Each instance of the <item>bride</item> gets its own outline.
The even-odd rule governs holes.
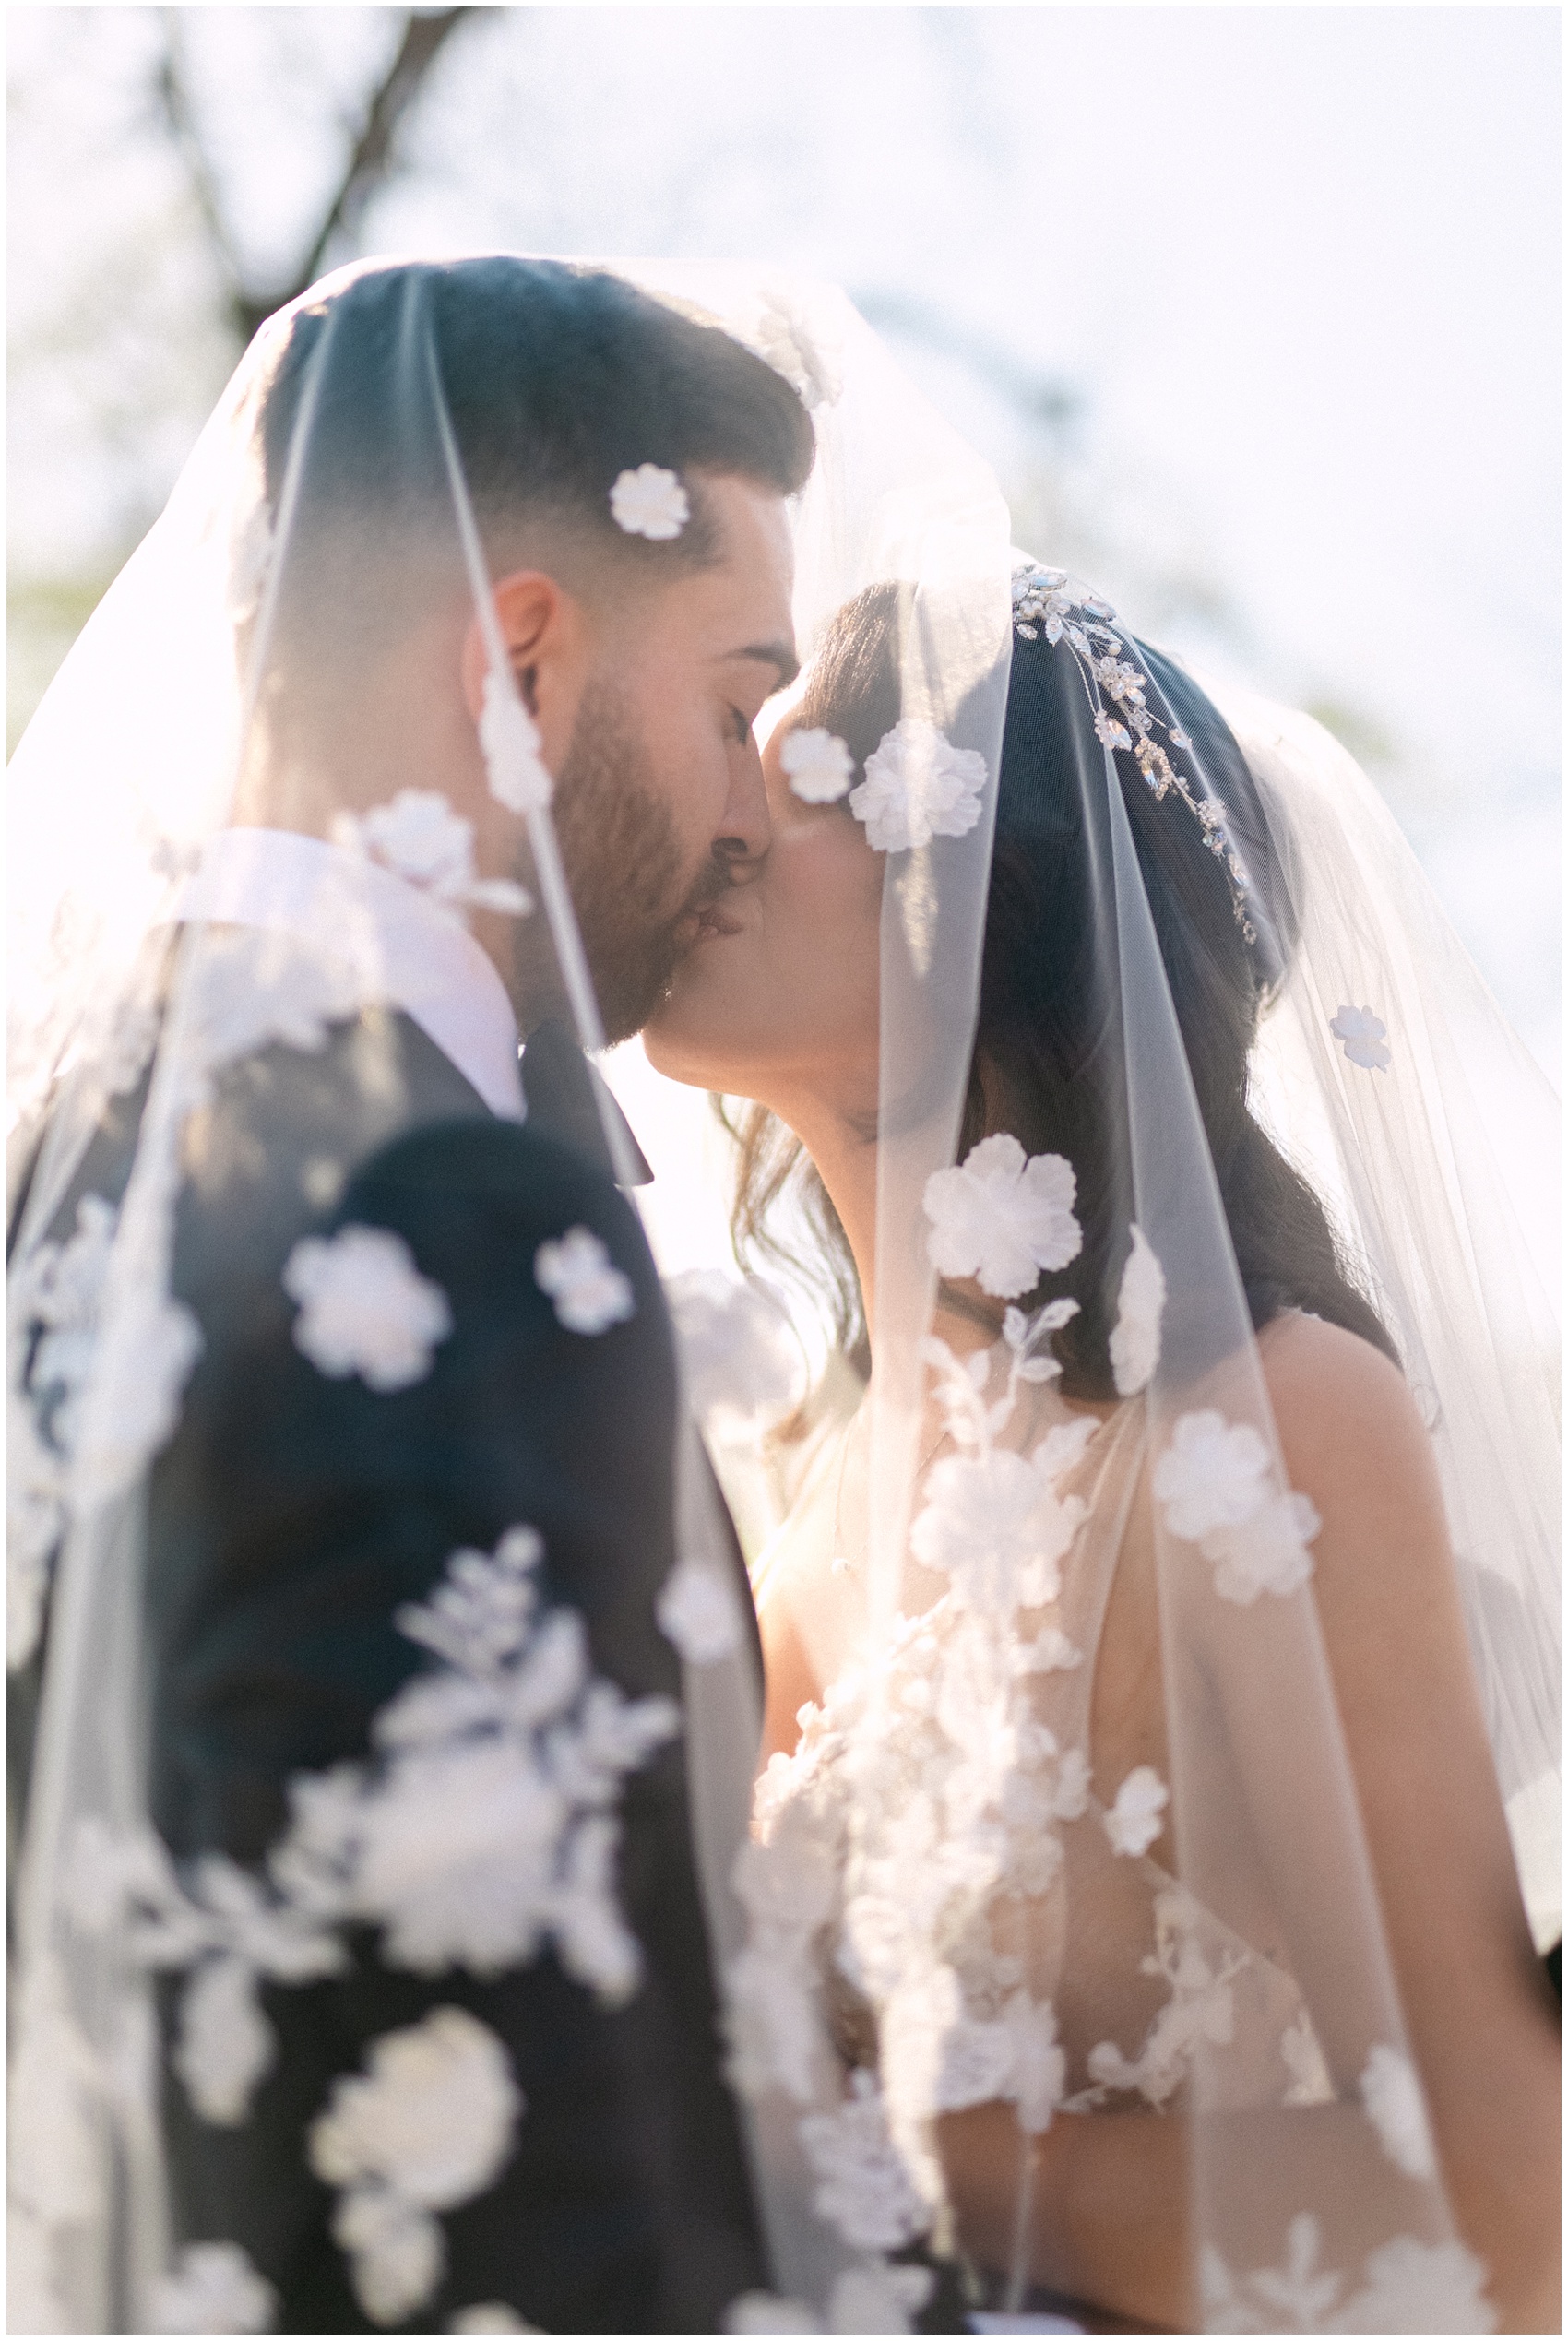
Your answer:
[[[1024,561],[1013,573],[1010,674],[994,763],[974,683],[931,720],[941,620],[913,587],[873,584],[838,610],[765,751],[772,849],[719,905],[644,1037],[660,1072],[752,1103],[740,1124],[738,1230],[781,1246],[840,1293],[844,1347],[870,1342],[870,1393],[847,1425],[826,1431],[754,1575],[768,1683],[734,2072],[754,2095],[816,2103],[801,2125],[822,2212],[861,2250],[927,2243],[959,2269],[967,2306],[1063,2307],[1090,2329],[1557,2330],[1557,2039],[1509,1838],[1533,1894],[1532,1787],[1553,1764],[1548,1671],[1530,1672],[1550,1580],[1534,1502],[1550,1434],[1520,1264],[1473,1233],[1504,1198],[1486,1184],[1455,1034],[1461,1012],[1498,1026],[1371,790],[1315,726],[1261,708],[1229,712],[1063,574]],[[807,2078],[789,2022],[809,2000],[825,2008],[837,2062]]]

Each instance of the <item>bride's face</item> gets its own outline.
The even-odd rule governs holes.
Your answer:
[[[857,1113],[874,1107],[876,1089],[879,936],[885,856],[873,850],[845,803],[813,805],[794,796],[779,763],[788,723],[777,729],[762,755],[772,840],[754,876],[730,888],[705,914],[702,932],[677,965],[670,988],[643,1031],[647,1057],[659,1071],[682,1082],[761,1100],[784,1111],[806,1099],[823,1100]]]

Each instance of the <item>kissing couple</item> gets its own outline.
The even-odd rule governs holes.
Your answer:
[[[1194,679],[1064,571],[1016,553],[996,483],[838,293],[732,267],[617,269],[503,256],[342,270],[262,327],[151,531],[67,658],[13,763],[10,1651],[14,1898],[11,2324],[35,2331],[1556,2330],[1556,1638],[1551,1356],[1526,1160],[1552,1143],[1550,1100],[1456,944],[1373,790],[1315,724]],[[637,1031],[658,1073],[734,1101],[737,1242],[824,1300],[840,1388],[768,1432],[790,1504],[764,1550],[743,1555],[699,1431],[635,1195],[651,1175],[594,1055]]]

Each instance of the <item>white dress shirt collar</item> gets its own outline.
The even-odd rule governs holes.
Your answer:
[[[173,914],[178,921],[206,921],[299,936],[326,950],[346,933],[355,937],[355,957],[374,966],[380,1000],[406,1013],[456,1066],[496,1116],[521,1121],[525,1112],[518,1062],[518,1033],[511,1004],[495,966],[455,915],[419,888],[366,858],[299,832],[237,826],[218,832],[208,841]]]

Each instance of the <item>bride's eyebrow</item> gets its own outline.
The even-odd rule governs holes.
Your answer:
[[[721,663],[731,660],[749,660],[771,665],[778,670],[778,679],[774,691],[784,689],[796,679],[800,671],[800,664],[792,646],[785,641],[744,646],[724,655]]]

